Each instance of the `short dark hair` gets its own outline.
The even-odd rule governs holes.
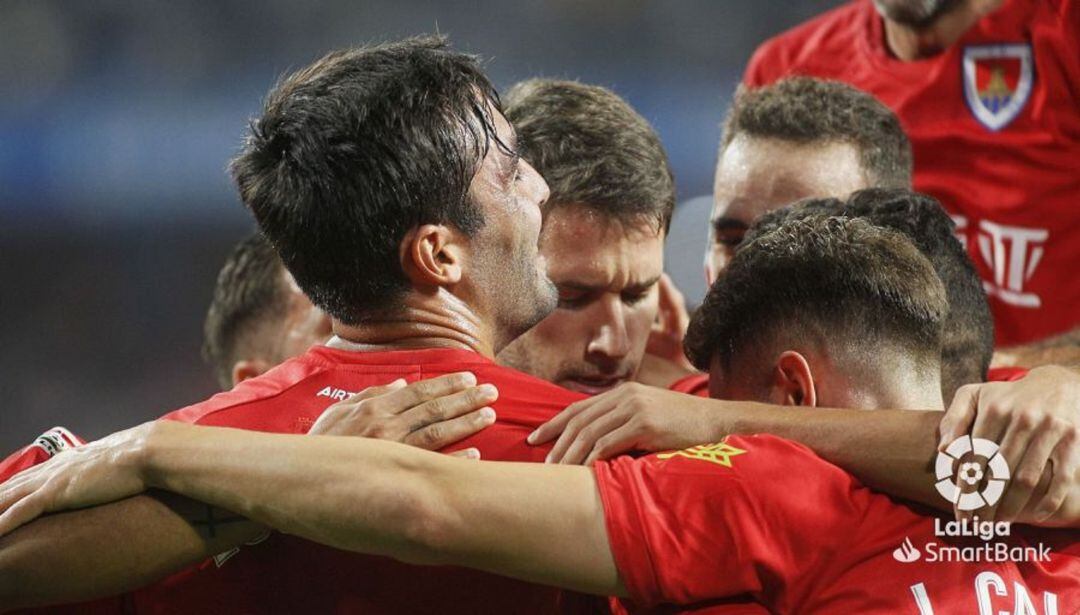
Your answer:
[[[758,138],[773,138],[803,144],[822,142],[848,143],[855,147],[869,186],[910,188],[912,173],[912,156],[910,143],[896,115],[873,96],[844,83],[808,77],[790,77],[760,88],[750,89],[740,86],[724,123],[721,152],[740,134]]]
[[[254,121],[242,152],[230,166],[243,200],[302,289],[316,305],[346,324],[357,324],[394,307],[410,286],[399,261],[399,245],[408,230],[422,224],[451,224],[471,235],[483,226],[483,215],[467,195],[470,184],[492,140],[501,148],[509,149],[497,139],[492,116],[500,110],[498,96],[474,57],[451,51],[442,37],[427,37],[334,52],[284,79],[270,92],[261,117]]]
[[[257,347],[265,324],[284,318],[288,307],[288,296],[283,283],[284,268],[272,246],[261,234],[255,233],[237,244],[229,254],[218,276],[204,324],[203,358],[210,364],[219,383],[224,390],[232,389],[232,371],[234,364]]]
[[[698,369],[707,370],[715,357],[726,371],[737,354],[785,335],[828,347],[833,352],[859,358],[892,347],[934,376],[939,368],[942,324],[948,309],[943,288],[928,260],[901,234],[858,219],[820,215],[785,221],[768,233],[762,234],[745,243],[718,277],[690,323],[685,342],[687,355]],[[821,199],[839,208],[837,199]],[[861,360],[859,365],[874,364],[874,360]]]
[[[948,401],[960,386],[985,380],[994,348],[993,321],[981,280],[963,246],[955,236],[955,223],[935,198],[903,189],[867,189],[854,193],[836,208],[834,203],[822,200],[801,202],[786,208],[767,213],[757,220],[746,236],[748,241],[761,234],[769,233],[787,220],[824,214],[862,218],[873,224],[892,229],[904,234],[929,260],[944,286],[949,304],[949,313],[944,325],[942,352],[942,386],[944,398]]]
[[[564,80],[530,79],[514,85],[504,96],[506,118],[515,126],[520,152],[547,181],[551,194],[544,209],[572,204],[586,205],[608,215],[622,219],[644,217],[651,219],[664,233],[668,230],[676,198],[674,180],[663,145],[652,126],[625,101],[612,91],[602,87]]]

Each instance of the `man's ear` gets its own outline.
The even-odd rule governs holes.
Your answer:
[[[809,363],[803,355],[798,352],[789,350],[780,354],[776,360],[771,379],[771,401],[781,405],[804,406],[813,407],[817,405],[817,393],[812,371]]]
[[[462,279],[465,254],[461,232],[445,225],[426,224],[407,232],[401,244],[401,265],[408,279],[416,285],[449,286],[459,283]]]
[[[233,366],[231,375],[233,387],[242,382],[248,379],[257,377],[270,370],[274,365],[261,359],[244,359],[236,362]]]

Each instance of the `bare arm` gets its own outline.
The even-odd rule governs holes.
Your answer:
[[[603,595],[622,593],[606,534],[602,507],[592,472],[586,468],[545,466],[536,464],[465,461],[396,444],[365,439],[332,437],[302,438],[227,430],[164,425],[149,440],[144,465],[148,484],[221,506],[289,533],[339,548],[391,557],[418,564],[458,564],[534,582]],[[206,451],[229,451],[228,455],[207,456]],[[274,459],[272,464],[253,461]]]
[[[1031,368],[1047,365],[1069,365],[1076,366],[1080,365],[1080,326],[1053,337],[1023,345],[1000,349],[995,352],[992,361],[992,367],[1022,367]]]
[[[155,486],[230,510],[288,533],[336,547],[426,564],[460,564],[525,580],[605,595],[623,593],[606,536],[602,506],[592,472],[588,468],[518,463],[494,463],[469,461],[390,443],[355,437],[281,435],[156,421],[61,454],[37,468],[26,471],[18,485],[0,487],[0,534],[27,516],[116,500]]]
[[[752,402],[736,402],[709,399],[636,384],[631,384],[573,405],[530,436],[530,442],[539,443],[558,438],[548,460],[564,464],[590,463],[632,450],[656,451],[680,449],[699,444],[719,441],[727,435],[769,433],[803,443],[825,459],[847,470],[872,488],[943,509],[950,505],[935,492],[932,464],[938,442],[937,427],[943,413],[906,410],[882,410],[870,411],[777,406]]]
[[[565,464],[589,463],[634,450],[647,451],[673,450],[722,439],[727,434],[771,433],[803,443],[825,459],[847,470],[872,488],[952,513],[951,503],[936,493],[933,465],[938,449],[966,434],[998,443],[1013,475],[996,509],[980,508],[979,517],[1056,527],[1080,527],[1080,394],[1080,374],[1075,369],[1047,366],[1034,369],[1021,381],[986,383],[961,387],[947,412],[803,408],[706,399],[633,383],[572,405],[528,437],[533,444],[556,440],[548,461]]]
[[[164,491],[97,506],[43,517],[0,539],[0,605],[14,607],[80,601],[122,593],[145,585],[250,540],[266,529],[233,513]],[[441,448],[486,427],[495,418],[482,412],[494,399],[495,392],[478,386],[471,374],[452,374],[406,386],[403,382],[370,389],[326,409],[311,432],[356,435],[370,433],[424,447]],[[101,442],[91,443],[16,476],[0,487],[0,493],[16,489],[31,476],[46,481],[51,473],[96,459],[107,469],[118,462],[107,444],[119,434]],[[6,517],[13,527],[46,511],[25,507]],[[212,449],[203,452],[208,463],[219,459]],[[111,499],[81,502],[79,508],[107,502]]]
[[[0,538],[0,605],[12,608],[81,601],[122,593],[141,587],[253,538],[262,529],[251,522],[229,522],[230,514],[207,515],[207,506],[170,494],[162,494],[163,498],[141,495],[103,506],[45,516]]]

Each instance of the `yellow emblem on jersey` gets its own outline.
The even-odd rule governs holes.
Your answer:
[[[732,457],[748,452],[723,442],[711,444],[700,445],[679,451],[658,454],[657,458],[665,460],[676,456],[705,461],[727,467],[732,467]]]

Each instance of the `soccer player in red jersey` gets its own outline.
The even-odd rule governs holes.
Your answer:
[[[710,610],[730,597],[749,595],[775,612],[969,612],[1064,613],[1080,603],[1080,538],[1075,531],[1039,531],[982,524],[948,526],[941,518],[874,493],[801,446],[773,436],[734,436],[714,444],[640,458],[597,463],[595,468],[464,462],[391,444],[359,439],[297,438],[158,423],[137,428],[88,447],[49,485],[35,487],[59,508],[110,500],[154,486],[175,490],[300,535],[343,548],[434,564],[457,563],[582,591],[628,597],[630,610]],[[817,405],[941,408],[940,333],[948,307],[944,289],[927,260],[903,236],[856,219],[823,216],[785,222],[740,250],[692,323],[688,346],[696,364],[711,369],[713,394],[813,409]],[[207,458],[208,451],[230,451],[222,461]],[[958,464],[949,472],[963,478],[968,469]],[[266,455],[280,456],[284,462],[266,463]],[[4,493],[0,506],[12,504]]]
[[[870,187],[910,188],[911,179],[910,144],[896,116],[872,96],[842,83],[796,76],[753,90],[739,89],[724,124],[714,184],[714,205],[710,221],[709,247],[705,260],[706,280],[711,284],[729,261],[749,228],[760,218],[801,199],[815,197],[845,197],[855,190]],[[943,350],[943,385],[946,400],[961,385],[985,380],[992,349],[992,323],[980,282],[962,249],[950,239],[953,229],[934,203],[905,214],[902,210],[884,208],[876,218],[871,211],[847,211],[847,215],[861,215],[907,234],[931,260],[946,286],[952,310],[946,323]],[[670,385],[673,390],[707,396],[707,375],[687,376]]]
[[[336,593],[333,591],[315,591],[313,588],[311,593],[317,593],[320,598],[327,601],[340,600],[347,600],[356,593],[362,592],[364,588],[358,588],[353,584],[353,593],[349,595],[348,590],[338,589]],[[270,601],[280,605],[283,598],[274,593],[268,593],[258,597],[248,596],[238,596],[237,592],[233,592],[229,594],[229,600],[261,600]],[[159,573],[153,566],[145,566],[139,568],[134,575],[135,579],[148,578]],[[408,597],[415,600],[422,599],[428,599],[429,601],[422,604],[431,605],[430,600],[437,596],[437,593],[426,593],[418,591]],[[338,389],[330,388],[325,391],[326,396],[338,398],[346,395],[347,389]],[[223,542],[232,545],[237,544],[237,537],[239,532],[227,540],[218,535],[217,538]],[[250,567],[246,570],[245,567],[229,565],[225,570],[232,571],[255,570]],[[207,517],[196,521],[207,524],[213,523],[218,524],[220,520]],[[342,571],[348,572],[345,566],[328,566],[333,570],[338,571],[339,579]],[[177,592],[183,592],[185,598],[192,598],[190,592],[184,592],[184,585],[177,585]],[[273,578],[269,575],[261,574],[246,577],[249,579],[256,577],[263,580]],[[240,556],[233,558],[232,562],[237,562],[244,558],[249,551],[240,552]],[[327,581],[326,588],[333,588],[336,584],[329,583],[329,579],[333,576],[327,575],[322,579]],[[141,545],[135,543],[128,545],[134,552],[139,552]],[[490,597],[481,597],[475,592],[467,592],[472,598],[477,600]],[[279,558],[279,561],[285,561],[294,563],[300,559],[294,557],[290,558]],[[390,584],[375,584],[391,592],[394,591]],[[294,594],[294,599],[301,600],[311,600],[311,597],[303,598],[303,594]],[[169,560],[164,564],[157,564],[165,567],[175,565],[173,560]],[[377,600],[387,599],[383,603],[391,599],[383,594],[378,594]],[[265,564],[272,562],[272,558],[259,559],[261,564]],[[488,599],[484,604],[489,608],[497,603]],[[228,575],[219,575],[214,578],[223,579],[229,579]],[[238,584],[222,584],[221,590],[227,593],[224,588],[228,585],[234,586]],[[311,417],[306,420],[298,420],[298,423],[310,423]],[[463,609],[469,609],[469,603],[462,603]],[[124,583],[137,583],[128,578]],[[373,596],[378,592],[368,591],[369,596]],[[469,584],[462,584],[458,587],[467,588]],[[233,525],[229,530],[235,531],[237,525]],[[94,589],[98,591],[103,591],[102,587],[99,586]],[[274,587],[285,587],[281,583]],[[167,548],[162,550],[158,544],[159,550],[167,551]],[[521,607],[522,603],[518,602],[517,606]],[[400,578],[402,575],[398,575],[394,578]],[[518,594],[519,599],[524,594]],[[197,413],[194,414],[198,416],[204,416]],[[333,606],[334,602],[327,602]],[[309,571],[311,566],[306,566]],[[275,428],[281,428],[283,424]],[[280,550],[274,552],[285,552]],[[274,567],[274,570],[281,570]],[[544,451],[540,451],[541,456]],[[248,606],[252,602],[247,602]],[[311,587],[306,584],[305,587]],[[347,598],[340,598],[343,596]],[[182,544],[184,543],[176,542]]]
[[[218,276],[204,327],[204,356],[225,391],[248,379],[258,376],[288,359],[303,353],[311,346],[325,342],[331,333],[329,317],[301,292],[269,243],[258,233],[239,242],[230,253]],[[350,426],[352,433],[372,433],[377,429],[381,438],[405,442],[433,450],[471,434],[485,425],[475,413],[464,420],[454,420],[479,407],[461,407],[454,398],[447,397],[440,410],[447,421],[436,421],[434,417],[421,417],[426,406],[396,406],[385,412],[372,411],[370,402],[364,408],[367,415]],[[167,605],[174,609],[186,604],[197,608],[200,604],[180,599],[176,594],[201,591],[207,596],[207,581],[211,575],[195,576],[196,567],[149,588],[113,598],[49,609],[43,612],[105,613],[150,610]],[[57,453],[83,443],[82,439],[62,427],[56,427],[39,436],[35,442],[0,463],[0,483],[25,468],[47,460]],[[238,549],[232,549],[204,562],[199,566],[213,570],[235,555]],[[435,380],[418,386],[439,385]],[[328,426],[322,433],[330,433],[334,429]]]
[[[463,393],[491,406],[475,414],[490,427],[457,445],[495,459],[542,460],[547,448],[526,445],[527,433],[581,396],[493,363],[495,353],[550,312],[557,300],[536,245],[547,184],[517,152],[514,133],[499,110],[496,94],[472,58],[449,51],[439,39],[420,39],[331,54],[276,87],[233,169],[243,199],[304,293],[333,318],[335,339],[213,398],[167,415],[170,420],[298,434],[307,433],[327,406],[367,387],[467,371],[472,379],[498,386],[498,399],[485,387]],[[419,572],[393,563],[340,554],[275,534],[257,549],[244,549],[194,581],[186,578],[169,589],[159,586],[137,609],[261,611],[285,608],[350,609],[371,612],[423,612],[437,605],[449,611],[508,610],[548,613],[562,606],[560,592],[463,571]],[[263,535],[263,529],[197,505],[178,514],[161,502],[145,496],[92,511],[44,520],[15,543],[23,547],[52,537],[71,554],[117,540],[108,560],[117,564],[90,570],[80,558],[27,560],[34,573],[22,576],[21,591],[33,596],[35,578],[41,582],[36,600],[72,600],[131,589]],[[326,571],[290,581],[289,570]],[[93,525],[98,519],[115,519],[106,530]],[[125,559],[125,551],[160,555]]]
[[[544,205],[540,249],[548,264],[548,274],[560,294],[556,310],[500,352],[498,362],[585,394],[598,394],[633,379],[638,371],[658,308],[663,263],[663,248],[675,202],[674,181],[663,146],[649,123],[613,92],[601,87],[570,81],[532,79],[512,87],[504,98],[507,119],[515,126],[520,150],[546,180],[552,193]]]
[[[945,286],[950,309],[943,328],[941,394],[950,401],[949,410],[941,420],[942,441],[947,444],[972,428],[977,436],[1008,443],[1004,451],[1017,476],[995,513],[1012,521],[1029,505],[1039,479],[1049,465],[1056,468],[1057,494],[1076,492],[1079,478],[1080,449],[1074,442],[1080,432],[1080,419],[1072,401],[1080,392],[1080,372],[1053,365],[1036,369],[1031,377],[1014,385],[982,384],[993,349],[988,311],[979,281],[964,251],[952,234],[953,225],[935,199],[901,190],[868,190],[855,193],[844,201],[816,200],[770,211],[758,218],[746,237],[751,239],[788,219],[824,213],[854,217],[903,233],[929,260]],[[827,459],[864,478],[873,475],[875,486],[889,493],[910,495],[916,485],[891,482],[863,456],[853,453],[850,437],[841,424],[827,426],[820,420],[809,424],[797,416],[744,413],[710,401],[658,391],[649,387],[627,387],[574,404],[529,436],[532,443],[556,440],[548,461],[575,464],[610,458],[631,451],[656,451],[684,447],[732,433],[775,433],[806,444]],[[922,432],[933,438],[931,426],[896,426],[894,434]],[[939,502],[932,490],[920,501],[932,506]],[[753,93],[771,96],[784,82]],[[856,429],[856,416],[842,419],[848,429]],[[917,467],[893,475],[919,477]],[[1016,373],[1003,374],[996,379],[1020,380]],[[864,441],[876,436],[861,430],[858,437]],[[833,88],[847,86],[821,84]]]
[[[1076,349],[1080,316],[1080,280],[1072,270],[1080,258],[1080,218],[1074,205],[1080,184],[1075,162],[1080,156],[1080,101],[1072,84],[1080,82],[1080,4],[1072,0],[856,0],[794,28],[760,45],[747,67],[744,83],[755,88],[792,74],[842,80],[876,96],[898,114],[914,147],[914,189],[936,196],[953,216],[990,294],[998,346],[1021,344],[1064,333],[1054,346]]]

